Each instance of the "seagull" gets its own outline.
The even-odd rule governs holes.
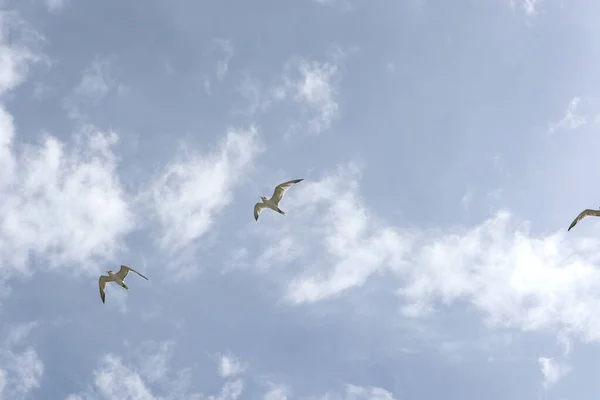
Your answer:
[[[285,193],[291,186],[304,180],[305,179],[295,179],[280,184],[276,187],[272,196],[269,200],[265,197],[261,196],[258,197],[262,200],[262,203],[256,203],[254,207],[254,214],[255,220],[258,220],[259,216],[263,209],[269,208],[285,216],[285,212],[280,209],[278,205]]]
[[[590,209],[586,209],[579,214],[573,221],[569,227],[568,230],[569,231],[582,219],[588,216],[600,216],[600,207],[598,210]]]
[[[148,280],[149,279],[137,271],[125,265],[121,265],[120,270],[116,273],[110,270],[107,270],[108,276],[104,275],[100,276],[99,280],[99,284],[100,296],[104,304],[105,302],[105,288],[108,282],[114,282],[118,284],[127,290],[129,290],[128,286],[126,285],[124,281],[127,276],[129,272],[133,272],[139,275],[144,279]]]

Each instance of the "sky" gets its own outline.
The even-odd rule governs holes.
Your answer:
[[[592,400],[600,390],[600,219],[586,218],[567,234],[567,227],[582,209],[600,207],[600,147],[599,2],[590,0],[426,0],[166,1],[0,0],[0,399],[231,400],[239,399],[384,400],[430,399],[491,400]],[[270,197],[276,184],[304,177],[279,203],[286,216],[265,209],[256,222],[252,210],[260,195]],[[126,264],[150,278],[128,275],[129,291],[109,283],[104,305],[98,293],[98,276]]]

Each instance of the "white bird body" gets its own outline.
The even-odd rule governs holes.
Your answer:
[[[258,218],[263,209],[268,208],[283,215],[286,213],[279,208],[279,203],[284,196],[286,191],[293,185],[300,182],[305,179],[296,179],[294,180],[288,181],[278,185],[275,189],[273,194],[270,199],[263,196],[258,197],[263,201],[260,203],[256,203],[254,207],[254,212],[255,220],[258,220]]]
[[[126,289],[128,289],[123,280],[119,278],[117,274],[114,273],[110,270],[108,270],[106,271],[111,279],[118,284]]]
[[[285,215],[275,202],[271,201],[271,199],[267,199],[266,197],[261,197],[261,199],[264,205],[269,208],[277,212],[283,213],[283,215]]]
[[[124,289],[129,290],[128,286],[126,285],[124,281],[127,276],[129,272],[133,272],[139,275],[144,279],[148,280],[149,279],[137,271],[125,265],[121,265],[120,270],[116,273],[110,270],[106,271],[109,276],[102,275],[99,279],[99,285],[100,295],[103,303],[105,303],[105,290],[107,283],[111,282],[115,282],[124,288]]]

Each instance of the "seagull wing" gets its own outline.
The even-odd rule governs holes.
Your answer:
[[[145,279],[148,280],[148,278],[143,275],[139,272],[127,266],[123,265],[121,265],[120,269],[116,274],[120,279],[124,281],[129,272],[133,272]]]
[[[263,209],[267,207],[266,206],[264,203],[260,202],[261,203],[256,203],[254,207],[254,214],[255,220],[258,220],[258,218]]]
[[[114,280],[111,277],[102,275],[104,276],[100,276],[99,281],[99,286],[100,296],[103,303],[105,303],[105,292],[106,284]]]
[[[588,216],[600,216],[600,210],[587,209],[583,211],[573,220],[573,221],[570,226],[569,225],[568,231],[572,229],[580,220]]]
[[[295,179],[297,180],[293,180],[279,184],[275,189],[273,194],[270,200],[276,204],[278,205],[281,200],[284,196],[285,193],[291,186],[304,180],[305,179]]]

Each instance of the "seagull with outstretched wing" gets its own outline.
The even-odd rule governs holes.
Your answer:
[[[291,186],[304,180],[305,179],[295,179],[282,183],[275,187],[274,193],[270,199],[265,198],[267,197],[259,196],[263,203],[256,203],[254,207],[254,214],[255,220],[258,220],[259,216],[263,209],[269,208],[285,216],[285,213],[278,207],[279,203],[284,196],[286,192]]]
[[[600,209],[596,210],[592,209],[586,209],[580,213],[573,221],[569,227],[568,230],[569,231],[582,219],[588,216],[600,216]]]
[[[103,303],[105,303],[105,291],[107,283],[114,282],[118,284],[127,290],[129,290],[128,286],[126,285],[124,281],[127,276],[129,272],[133,272],[147,280],[149,279],[143,275],[139,272],[125,265],[121,265],[120,269],[116,274],[111,270],[107,270],[108,276],[104,275],[100,276],[99,280],[99,284],[100,296]]]

